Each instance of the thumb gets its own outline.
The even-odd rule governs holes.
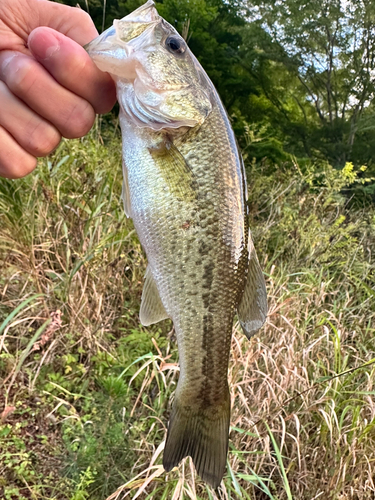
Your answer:
[[[42,27],[49,27],[72,39],[79,44],[83,45],[89,42],[96,37],[98,33],[92,20],[86,12],[79,8],[67,6],[53,1],[43,0],[0,0],[0,36],[0,50],[17,50],[24,52],[27,45],[29,35],[35,28]]]
[[[29,32],[39,26],[47,26],[69,37],[82,46],[89,42],[98,35],[98,33],[90,16],[86,12],[79,8],[65,5],[46,0],[34,0],[38,11],[39,23],[31,28]]]

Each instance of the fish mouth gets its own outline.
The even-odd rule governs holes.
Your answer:
[[[160,18],[155,6],[155,2],[153,0],[149,0],[144,4],[140,6],[140,7],[123,18],[124,21],[144,23],[148,23],[159,20]]]
[[[153,0],[149,1],[122,19],[114,21],[113,25],[85,46],[83,46],[100,70],[111,73],[112,76],[121,78],[132,82],[136,77],[135,69],[136,61],[132,56],[137,48],[136,43],[132,42],[145,32],[150,30],[162,20],[157,11]]]

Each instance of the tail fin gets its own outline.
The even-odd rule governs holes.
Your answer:
[[[166,471],[170,471],[174,467],[186,456],[191,456],[197,472],[202,479],[215,488],[219,486],[225,471],[227,453],[228,449],[228,438],[230,418],[230,401],[228,392],[227,400],[221,406],[204,409],[195,408],[184,406],[176,397],[171,415],[163,458],[163,465]]]

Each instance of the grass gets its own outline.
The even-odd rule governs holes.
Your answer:
[[[361,499],[374,498],[375,397],[374,280],[375,207],[359,196],[350,197],[358,178],[351,168],[339,172],[326,165],[281,165],[275,170],[271,165],[247,163],[252,231],[267,280],[270,312],[266,326],[249,343],[235,323],[229,376],[233,406],[227,474],[217,493],[196,478],[190,459],[168,474],[162,470],[161,459],[170,407],[178,376],[177,349],[170,321],[146,329],[139,324],[138,313],[146,261],[130,220],[125,217],[121,203],[120,141],[115,128],[107,127],[101,136],[97,127],[86,139],[63,142],[53,156],[40,162],[37,173],[18,181],[0,180],[0,415],[5,409],[0,422],[0,497],[9,500],[38,500],[203,499],[264,500]]]

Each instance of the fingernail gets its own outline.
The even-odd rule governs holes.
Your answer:
[[[18,55],[17,52],[9,52],[9,55],[8,55],[1,60],[1,73],[4,73],[6,69],[6,68],[12,59]]]
[[[29,35],[28,40],[28,45],[33,54],[37,59],[41,60],[45,60],[51,57],[59,50],[60,46],[58,39],[54,35],[52,30],[48,28],[37,28]]]

